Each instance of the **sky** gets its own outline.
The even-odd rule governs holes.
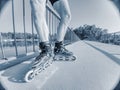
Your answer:
[[[88,24],[90,25],[95,24],[96,26],[104,28],[109,29],[109,32],[115,32],[120,31],[120,22],[119,13],[118,11],[111,1],[107,0],[69,0],[70,2],[71,9],[72,15],[72,19],[73,17],[71,24],[71,26],[76,27],[80,26],[81,25]]]
[[[107,32],[115,32],[120,31],[120,19],[118,10],[116,8],[111,1],[107,0],[67,0],[69,1],[72,17],[72,18],[71,22],[69,26],[73,28],[76,28],[82,25],[87,24],[91,25],[95,24],[98,28],[99,27],[110,30]],[[0,32],[4,32],[13,31],[12,24],[12,12],[11,0],[6,6],[4,9],[3,13],[1,14],[0,21]],[[22,0],[14,0],[15,6],[15,23],[16,27],[15,27],[17,32],[23,32],[23,28],[22,9]],[[27,32],[31,32],[31,26],[30,17],[31,19],[30,10],[31,12],[30,7],[29,0],[25,0],[26,4],[26,28]]]

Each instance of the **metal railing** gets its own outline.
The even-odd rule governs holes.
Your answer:
[[[26,25],[26,5],[25,0],[22,0],[23,10],[22,10],[23,15],[22,19],[23,17],[23,31],[24,31],[22,35],[23,35],[24,38],[21,39],[16,36],[18,36],[16,32],[16,24],[18,23],[15,23],[15,12],[14,8],[15,10],[14,4],[15,0],[10,1],[13,3],[11,3],[12,5],[12,19],[13,33],[13,37],[11,39],[7,39],[7,40],[1,37],[5,37],[1,35],[3,34],[1,32],[0,35],[0,39],[1,55],[3,56],[0,56],[4,59],[6,59],[6,57],[10,57],[4,52],[6,52],[5,49],[6,51],[5,47],[6,47],[5,43],[7,42],[8,44],[8,41],[11,42],[12,45],[10,46],[14,47],[15,53],[14,57],[15,56],[18,57],[22,55],[20,53],[19,55],[19,50],[18,50],[19,48],[23,49],[23,48],[25,49],[24,54],[25,55],[29,52],[28,49],[28,42],[32,44],[32,51],[34,52],[36,51],[37,41],[38,43],[38,38],[35,38],[35,29],[33,21],[35,19],[32,16],[32,12],[31,15],[31,31],[32,29],[31,38],[29,39],[27,38]],[[56,40],[57,30],[57,28],[59,24],[61,18],[60,17],[50,4],[49,1],[46,5],[46,19],[48,27],[50,31],[50,41],[53,42]],[[65,43],[67,44],[73,42],[77,40],[79,40],[79,39],[74,33],[74,31],[73,33],[69,27],[66,35],[65,38]],[[18,47],[21,46],[18,44],[22,43],[23,45],[22,47]],[[11,56],[13,56],[12,53]]]

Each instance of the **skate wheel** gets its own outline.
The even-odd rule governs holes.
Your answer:
[[[50,67],[49,63],[46,63],[45,66],[46,69],[49,65]]]
[[[72,59],[73,61],[77,59],[76,58],[75,56],[72,56]]]
[[[27,72],[27,74],[26,74],[24,79],[26,83],[27,82],[31,82],[34,78],[35,74],[34,76],[33,70],[29,70],[31,71]]]
[[[39,74],[39,70],[37,71],[36,71],[35,75],[38,75]]]
[[[68,61],[69,61],[69,57],[66,57],[65,60]]]
[[[58,59],[54,56],[53,59],[55,61]]]
[[[42,73],[41,72],[43,69],[44,68],[40,68],[38,71],[38,73]]]
[[[50,66],[53,62],[53,60],[50,60],[49,63]],[[54,58],[53,57],[53,59],[54,59]]]
[[[38,66],[40,67],[34,71],[36,71],[35,75],[37,75],[43,71],[41,70],[45,70],[43,68],[43,64],[42,66]]]
[[[72,61],[76,60],[76,57],[74,56],[70,56],[72,57],[65,57],[65,60],[68,61]]]
[[[35,74],[35,75],[39,75],[37,74],[41,73],[42,70],[44,70],[40,68]]]
[[[59,60],[63,60],[63,57],[59,57]]]

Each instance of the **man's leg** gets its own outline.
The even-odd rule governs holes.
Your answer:
[[[57,41],[63,41],[64,39],[64,37],[66,33],[69,23],[71,19],[71,15],[70,8],[68,2],[68,0],[60,0],[56,2],[55,2],[53,6],[56,11],[57,11],[61,18],[57,31],[58,32],[57,35]]]
[[[49,31],[47,26],[45,14],[46,12],[46,0],[32,0],[30,1],[31,5],[32,13],[34,18],[34,22],[37,33],[40,39],[40,42],[48,42],[49,40]]]
[[[69,51],[66,49],[65,48],[63,43],[64,37],[66,33],[69,23],[71,19],[71,14],[68,2],[68,0],[60,0],[56,2],[55,2],[53,6],[56,11],[57,11],[61,18],[59,25],[57,31],[58,29],[57,34],[57,41],[55,43],[54,53],[57,55],[57,54],[60,55],[58,54],[62,55],[62,54],[66,56],[73,56],[73,53]]]
[[[40,56],[37,56],[34,63],[33,64],[33,68],[35,65],[35,67],[40,63],[44,61],[45,61],[44,63],[50,60],[52,52],[51,46],[49,42],[49,32],[48,27],[46,21],[46,14],[45,16],[46,9],[46,0],[32,0],[30,1],[31,5],[32,13],[34,18],[34,22],[37,33],[40,39],[39,43],[39,47],[41,50],[40,54],[38,55]]]

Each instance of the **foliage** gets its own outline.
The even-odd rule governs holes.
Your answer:
[[[78,36],[81,40],[85,40],[84,39],[92,41],[97,41],[106,43],[110,43],[120,45],[120,32],[114,33],[108,33],[108,30],[107,29],[103,29],[95,26],[96,25],[88,25],[84,24],[86,25],[81,26],[78,28],[74,29],[74,31]]]

